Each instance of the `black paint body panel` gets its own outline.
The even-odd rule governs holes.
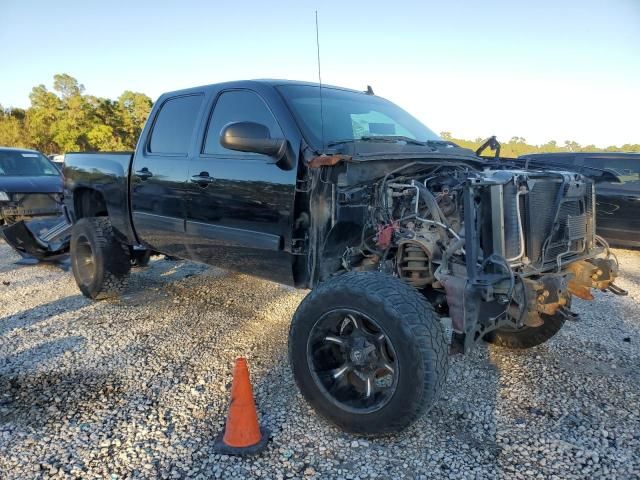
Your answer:
[[[141,244],[156,251],[293,285],[293,256],[291,252],[294,201],[297,169],[283,169],[266,156],[250,155],[206,155],[201,152],[211,112],[219,95],[230,90],[249,90],[260,96],[273,114],[296,157],[301,147],[302,135],[279,93],[269,82],[243,81],[200,87],[162,95],[154,105],[133,155],[115,153],[67,154],[65,169],[65,201],[74,219],[74,197],[81,188],[99,191],[106,203],[108,212],[114,226],[130,245]],[[158,112],[167,100],[184,95],[201,95],[203,100],[188,151],[185,155],[164,155],[150,152],[149,141]],[[192,179],[204,172],[213,178],[212,183],[203,186]]]
[[[638,165],[629,172],[615,171],[622,183],[604,182],[596,184],[596,223],[597,233],[603,237],[613,246],[640,247],[640,154],[630,153],[602,152],[578,152],[576,153],[563,153],[533,154],[519,157],[524,160],[531,159],[540,162],[549,161],[551,169],[558,169],[557,164],[563,164],[587,175],[589,167],[608,169],[619,161],[623,161],[631,165]]]

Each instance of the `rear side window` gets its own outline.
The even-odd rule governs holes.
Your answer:
[[[586,167],[603,168],[614,171],[622,183],[628,183],[633,182],[636,186],[640,181],[640,157],[636,159],[628,158],[606,158],[590,157],[583,160]]]
[[[629,176],[637,179],[640,174],[640,157],[637,159],[615,158],[586,158],[584,161],[585,166],[603,169],[610,169],[620,176]]]
[[[181,154],[185,155],[188,153],[189,145],[203,99],[203,95],[192,95],[169,99],[162,106],[157,116],[151,135],[149,146],[150,153],[169,154]]]
[[[271,138],[281,138],[283,134],[275,118],[262,99],[256,93],[246,90],[233,90],[222,93],[215,104],[207,132],[203,152],[207,154],[217,154],[247,156],[263,156],[258,154],[241,152],[225,149],[220,143],[219,139],[222,128],[229,123],[241,121],[248,121],[262,124],[269,129]]]

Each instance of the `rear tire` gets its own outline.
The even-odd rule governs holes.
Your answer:
[[[503,347],[513,349],[526,349],[534,347],[546,342],[556,334],[561,329],[564,324],[565,320],[563,316],[557,314],[552,316],[548,315],[540,315],[545,322],[537,327],[530,327],[526,326],[519,329],[498,329],[488,333],[484,336],[484,340],[490,343]]]
[[[431,305],[413,288],[396,278],[377,272],[352,272],[328,280],[317,287],[302,301],[294,316],[289,335],[289,360],[297,384],[304,397],[318,413],[348,432],[367,435],[387,434],[400,431],[409,426],[434,405],[442,389],[448,371],[448,350],[440,322]]]
[[[126,286],[131,266],[129,247],[118,240],[108,217],[93,217],[91,218],[83,218],[73,225],[70,245],[72,269],[76,283],[83,294],[91,299],[103,299],[116,297],[123,291]]]

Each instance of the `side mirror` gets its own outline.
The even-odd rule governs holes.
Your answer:
[[[271,139],[268,127],[261,124],[253,122],[233,122],[224,126],[220,134],[220,144],[225,148],[232,150],[262,154],[273,157],[276,163],[286,154],[288,143],[286,139]]]

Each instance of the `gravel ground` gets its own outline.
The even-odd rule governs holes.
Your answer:
[[[402,435],[378,439],[361,439],[341,432],[315,415],[297,392],[286,359],[286,340],[289,321],[304,293],[264,281],[186,262],[154,260],[148,269],[134,273],[125,297],[117,301],[91,302],[80,295],[70,273],[56,265],[16,266],[17,256],[4,244],[0,244],[0,478],[260,478],[597,478],[640,478],[640,252],[616,250],[625,273],[618,283],[630,291],[628,298],[599,293],[594,303],[575,302],[581,321],[568,323],[550,343],[521,353],[482,345],[466,356],[452,357],[449,380],[443,396],[431,413]],[[234,357],[248,356],[262,423],[273,431],[270,447],[257,458],[223,457],[213,452],[213,440],[223,425]]]

